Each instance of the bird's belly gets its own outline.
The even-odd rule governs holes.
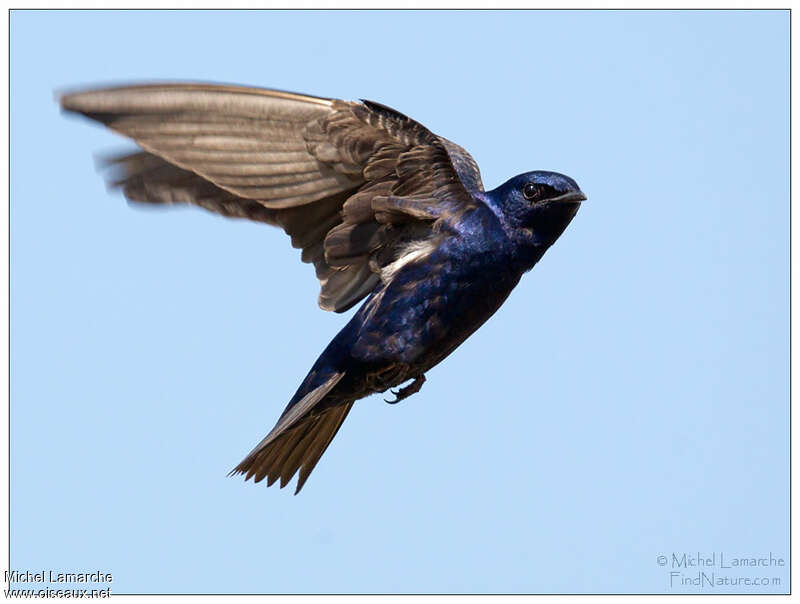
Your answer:
[[[485,258],[476,258],[465,261],[443,261],[435,264],[423,263],[408,268],[361,308],[363,323],[351,352],[353,357],[361,361],[383,365],[398,364],[409,377],[425,372],[446,357],[496,311],[519,280],[520,275],[487,266]]]

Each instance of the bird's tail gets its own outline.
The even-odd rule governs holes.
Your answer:
[[[297,402],[289,405],[273,429],[229,475],[245,474],[245,481],[253,477],[256,483],[267,477],[267,484],[271,485],[279,478],[282,489],[299,470],[299,477],[295,493],[299,492],[322,455],[338,431],[353,405],[354,400],[325,401],[331,391],[345,374],[341,372],[332,375],[324,382],[306,394]]]

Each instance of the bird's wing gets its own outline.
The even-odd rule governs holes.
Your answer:
[[[436,230],[434,224],[449,221],[478,203],[471,193],[483,190],[477,166],[467,152],[395,110],[371,101],[352,102],[263,89],[205,84],[154,84],[74,92],[59,98],[63,109],[83,114],[136,141],[144,151],[109,160],[110,180],[132,201],[156,203],[190,203],[226,216],[247,218],[281,226],[291,236],[293,245],[302,249],[302,260],[314,264],[321,284],[320,307],[339,312],[349,309],[379,284],[381,271],[409,249],[409,242],[427,238]]]

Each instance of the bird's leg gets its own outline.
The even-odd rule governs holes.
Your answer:
[[[390,404],[395,404],[418,392],[426,380],[424,374],[414,377],[414,381],[409,385],[397,390],[391,390],[390,393],[396,396],[395,400],[391,400],[383,399]]]

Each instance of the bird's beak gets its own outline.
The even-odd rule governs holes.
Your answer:
[[[580,190],[567,193],[563,195],[553,199],[553,201],[579,203],[587,199],[586,195]]]

